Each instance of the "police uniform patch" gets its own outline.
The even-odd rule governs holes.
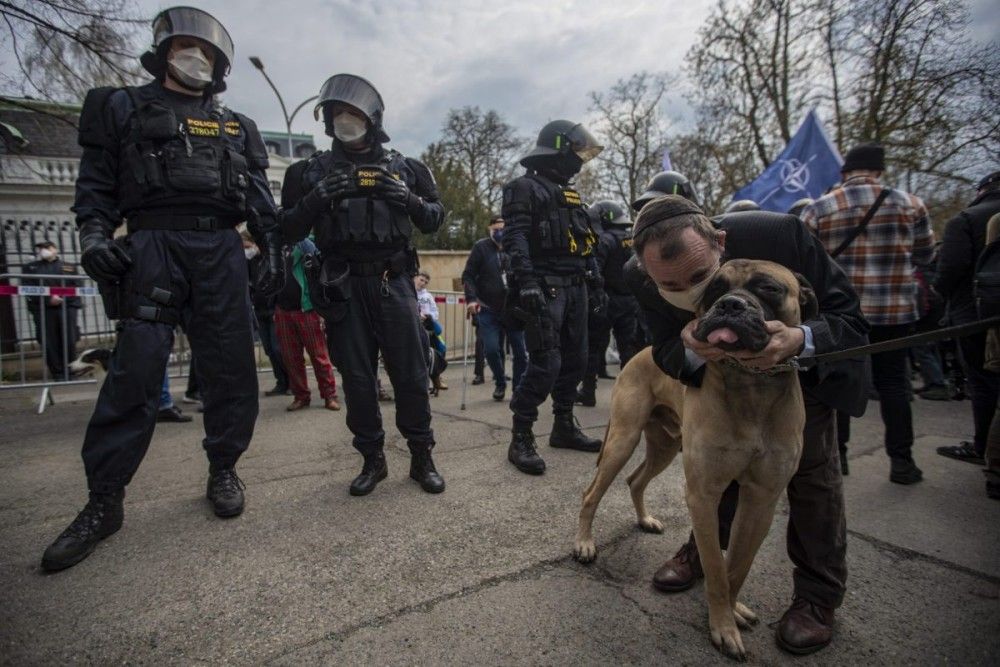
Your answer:
[[[569,188],[567,188],[562,190],[565,203],[571,206],[582,206],[582,201],[578,192]]]
[[[218,121],[190,118],[185,119],[188,134],[192,136],[212,137],[216,137],[220,136],[220,125]]]
[[[232,136],[239,136],[241,132],[241,124],[237,121],[226,121],[224,127],[226,133]]]

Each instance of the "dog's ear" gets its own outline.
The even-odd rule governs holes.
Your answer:
[[[794,273],[799,283],[799,291],[800,321],[804,322],[817,317],[819,312],[818,300],[814,291],[807,279],[801,273]]]

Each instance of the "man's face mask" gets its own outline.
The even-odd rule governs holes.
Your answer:
[[[247,260],[250,260],[257,256],[259,253],[258,249],[254,246],[244,248],[245,256]]]
[[[169,57],[168,62],[171,75],[186,87],[195,90],[204,90],[212,81],[212,65],[199,47],[192,47],[177,50]]]
[[[47,261],[51,261],[55,259],[57,255],[55,251],[48,248],[44,248],[39,251],[38,255],[41,260]]]
[[[503,229],[499,228],[491,231],[490,234],[495,243],[499,244],[502,242],[503,234]]]
[[[679,291],[669,291],[658,285],[657,290],[662,298],[675,307],[690,312],[695,312],[698,304],[708,285],[721,266],[721,259],[712,271],[708,273],[703,280],[685,290]]]
[[[343,112],[333,116],[334,134],[336,138],[345,143],[352,143],[364,137],[367,132],[367,121],[347,112]]]

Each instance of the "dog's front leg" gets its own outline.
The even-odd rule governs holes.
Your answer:
[[[709,611],[709,621],[711,637],[714,645],[730,657],[744,661],[747,657],[731,604],[727,571],[719,540],[719,528],[717,512],[723,490],[693,488],[692,479],[688,476],[686,496],[699,555],[705,576],[705,588]]]

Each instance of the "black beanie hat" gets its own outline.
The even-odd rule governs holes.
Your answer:
[[[1000,186],[1000,171],[996,171],[984,177],[979,183],[976,190],[993,189]]]
[[[645,229],[661,221],[682,215],[689,214],[705,215],[704,211],[696,204],[682,195],[669,194],[653,199],[642,208],[632,229],[632,237],[634,238]]]
[[[885,153],[884,149],[881,145],[874,143],[867,143],[852,147],[846,154],[844,163],[841,169],[841,173],[858,170],[885,171]]]

